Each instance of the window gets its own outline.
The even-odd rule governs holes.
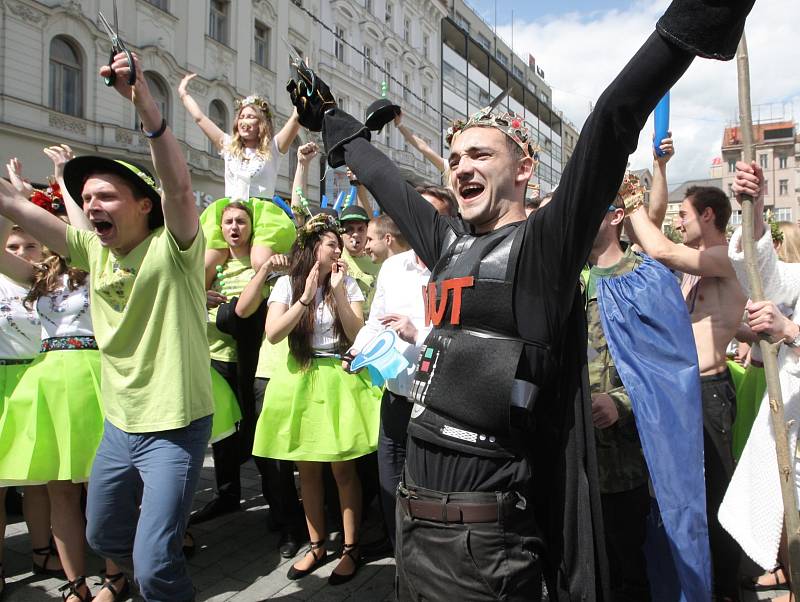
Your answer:
[[[269,68],[269,53],[270,47],[271,29],[263,23],[256,21],[254,34],[255,46],[254,60],[258,64],[265,68]]]
[[[792,209],[789,207],[779,207],[774,209],[774,220],[778,222],[792,222]]]
[[[496,53],[496,57],[498,61],[502,64],[508,67],[509,61],[508,57],[505,54],[498,50]]]
[[[371,52],[371,48],[365,45],[363,48],[363,52],[364,56],[363,61],[363,73],[367,78],[372,79],[372,69]]]
[[[728,159],[728,173],[733,173],[735,172],[735,168],[736,162],[734,159],[730,159],[729,161]]]
[[[164,11],[168,11],[168,1],[166,0],[145,0],[149,3]]]
[[[373,4],[372,0],[365,0],[364,2],[364,6],[367,13],[372,14],[373,12]]]
[[[491,51],[491,42],[487,37],[480,33],[477,34],[477,39],[478,43],[486,49]]]
[[[164,119],[171,124],[169,88],[160,75],[152,72],[145,72],[144,76],[151,94]]]
[[[348,111],[348,99],[345,97],[338,97],[337,102],[337,106],[342,110],[346,112]]]
[[[386,60],[384,66],[384,80],[386,83],[386,90],[387,94],[391,92],[392,84],[391,85],[392,80],[391,78],[392,68],[390,60]]]
[[[759,163],[761,168],[763,169],[767,169],[768,167],[768,155],[766,154],[760,154],[759,157]]]
[[[228,117],[225,105],[221,100],[215,99],[210,104],[208,114],[209,119],[224,132],[228,133]],[[208,149],[209,154],[216,155],[217,151],[216,147],[213,141],[209,140]]]
[[[385,23],[391,27],[393,22],[393,6],[391,2],[386,2],[385,11]]]
[[[729,221],[729,225],[734,226],[739,226],[742,222],[742,213],[738,210],[734,210],[731,215]]]
[[[519,66],[515,65],[513,65],[513,72],[514,76],[515,76],[521,80],[524,79],[524,74],[522,70]]]
[[[408,73],[403,73],[403,96],[404,100],[410,100],[410,77]]]
[[[778,168],[781,169],[786,169],[788,166],[788,159],[786,156],[782,156],[778,158],[779,163]]]
[[[406,18],[404,20],[404,38],[405,42],[410,44],[411,32],[411,26],[410,19]]]
[[[76,116],[82,116],[82,68],[80,56],[74,45],[63,37],[57,36],[51,41],[50,48],[49,70],[50,84],[49,104],[51,108],[64,113]]]
[[[425,59],[429,59],[429,47],[430,45],[429,36],[427,33],[423,33],[423,46],[422,51],[423,49],[423,55]]]
[[[337,25],[335,29],[334,53],[338,61],[344,62],[344,41],[345,33],[343,28]]]
[[[460,13],[456,11],[455,16],[455,20],[458,26],[468,32],[470,31],[470,25],[468,20]]]
[[[422,91],[423,105],[423,109],[426,114],[428,111],[430,101],[429,96],[429,88],[426,86],[422,86],[421,91]]]
[[[230,5],[229,1],[225,0],[211,0],[210,5],[209,30],[209,36],[215,40],[223,44],[228,44],[228,20]]]
[[[780,196],[784,196],[788,195],[788,180],[786,179],[783,179],[779,180],[779,194]]]

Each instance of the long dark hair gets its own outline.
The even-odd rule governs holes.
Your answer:
[[[306,280],[316,261],[316,251],[320,244],[324,235],[330,233],[335,235],[341,249],[342,241],[339,231],[331,229],[323,229],[317,232],[310,233],[301,238],[296,239],[291,250],[289,274],[292,290],[292,304],[300,299],[305,289]],[[288,336],[289,348],[290,352],[303,369],[307,369],[313,357],[312,339],[315,325],[316,307],[316,298],[309,306],[305,308],[302,316],[297,324]],[[348,346],[342,325],[335,308],[329,274],[322,283],[323,291],[322,303],[329,305],[334,318],[334,333],[337,340],[336,351],[340,353],[346,352]]]

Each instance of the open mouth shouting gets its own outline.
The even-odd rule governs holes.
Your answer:
[[[469,201],[474,199],[480,195],[484,191],[485,187],[481,184],[473,182],[469,182],[459,186],[459,194],[464,201]]]
[[[99,239],[102,241],[108,240],[111,236],[113,234],[114,226],[112,222],[98,216],[89,218],[95,232]]]

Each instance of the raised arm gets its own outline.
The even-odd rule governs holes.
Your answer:
[[[136,54],[132,54],[136,69],[136,80],[133,86],[126,84],[130,69],[125,53],[115,55],[112,67],[104,66],[100,69],[100,76],[109,76],[112,68],[117,74],[114,85],[118,93],[132,102],[141,121],[141,126],[148,138],[153,164],[162,186],[162,203],[165,225],[182,249],[189,248],[198,233],[199,221],[194,199],[188,167],[180,146],[172,131],[166,124],[149,90]]]
[[[348,167],[346,174],[350,182],[351,186],[356,186],[356,199],[357,205],[364,209],[368,215],[372,215],[373,208],[370,202],[368,190],[366,188],[357,178]]]
[[[408,127],[402,124],[402,113],[398,113],[394,119],[394,123],[406,141],[417,150],[443,174],[446,172],[447,166],[445,158],[441,156],[428,145],[426,141],[409,130]]]
[[[0,213],[12,223],[18,224],[28,233],[59,255],[68,255],[66,236],[67,225],[58,218],[46,210],[35,205],[28,200],[29,195],[16,187],[11,181],[0,178]],[[9,166],[9,176],[12,170]]]
[[[335,266],[330,279],[330,284],[332,289],[336,313],[341,323],[349,344],[353,343],[360,330],[364,325],[363,310],[361,301],[350,301],[348,295],[345,283],[345,279],[347,274],[347,267],[343,260],[339,260]]]
[[[296,111],[295,109],[289,119],[275,136],[275,140],[280,153],[285,154],[289,149],[292,143],[298,134],[300,129],[300,125]]]
[[[658,228],[662,227],[666,214],[668,202],[668,187],[666,173],[666,165],[674,155],[674,149],[672,137],[672,133],[668,131],[668,137],[663,139],[660,145],[660,150],[664,153],[660,156],[653,150],[653,177],[650,195],[650,201],[648,209],[648,214],[650,219]]]
[[[636,238],[646,253],[671,269],[690,274],[707,277],[735,277],[735,273],[728,258],[726,245],[719,245],[700,250],[692,248],[682,244],[676,244],[666,237],[657,226],[651,222],[645,207],[641,206],[630,214],[629,219]]]
[[[53,162],[54,166],[54,177],[60,189],[63,201],[70,224],[76,228],[83,230],[92,230],[93,227],[81,208],[68,192],[63,176],[65,163],[73,158],[74,154],[71,148],[67,144],[62,144],[44,148],[43,151]]]
[[[295,214],[295,220],[298,225],[302,224],[301,218],[304,214],[305,209],[302,205],[302,199],[306,198],[307,191],[308,169],[311,162],[319,153],[318,145],[313,141],[300,146],[297,153],[297,165],[292,186],[292,191],[291,204]]]
[[[224,132],[212,121],[208,117],[200,108],[198,104],[188,92],[188,83],[198,75],[195,73],[189,73],[183,78],[178,87],[178,94],[184,106],[196,123],[218,151],[222,150],[224,142]]]

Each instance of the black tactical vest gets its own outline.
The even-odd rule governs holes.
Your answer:
[[[513,456],[515,445],[511,438],[511,416],[512,396],[517,394],[518,385],[534,385],[515,380],[520,359],[526,342],[521,339],[514,319],[513,288],[520,249],[525,229],[525,222],[519,222],[481,236],[451,234],[445,244],[446,250],[434,267],[425,296],[426,316],[434,325],[421,350],[417,369],[410,396],[415,403],[409,428],[409,434],[449,448],[474,454],[494,456]]]

